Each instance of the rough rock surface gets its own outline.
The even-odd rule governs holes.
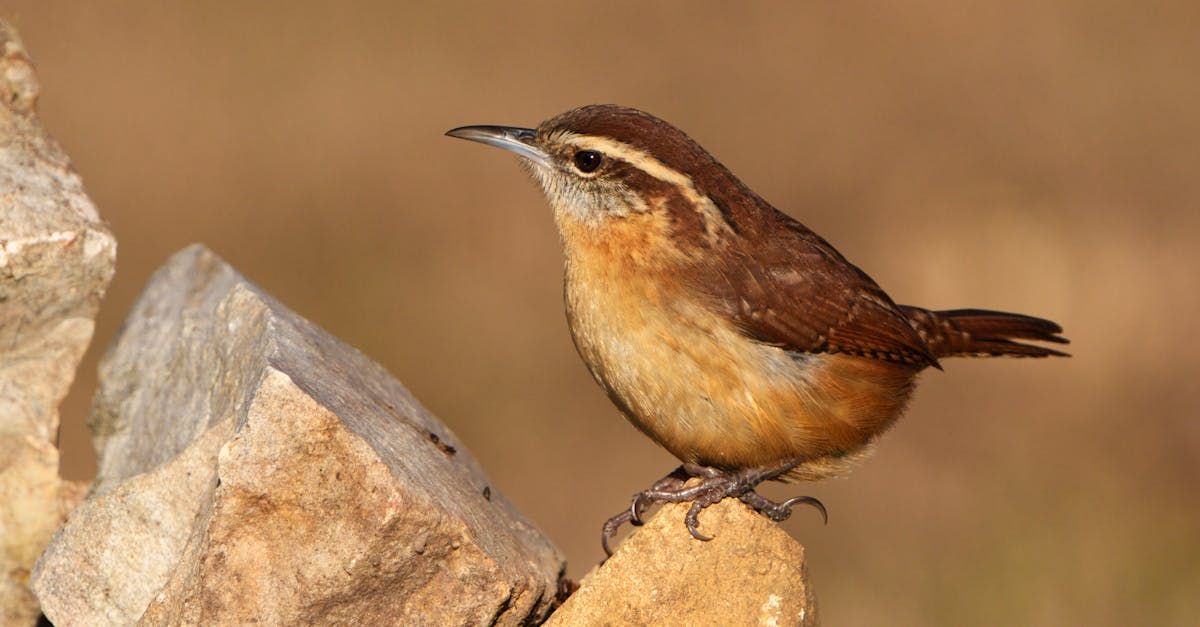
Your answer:
[[[700,517],[702,532],[714,537],[709,543],[692,539],[683,523],[688,504],[667,505],[619,546],[613,557],[586,576],[578,589],[551,617],[547,625],[818,625],[816,602],[808,578],[803,547],[778,526],[735,500],[726,500],[705,510]]]
[[[0,20],[0,625],[32,625],[38,617],[37,604],[27,586],[30,568],[83,491],[82,486],[58,478],[59,453],[55,445],[59,423],[58,406],[74,378],[75,370],[93,334],[95,312],[115,270],[116,242],[84,192],[81,181],[60,146],[46,133],[34,114],[39,88],[34,69],[13,28]]]
[[[458,439],[379,366],[280,305],[202,247],[191,247],[173,257],[153,278],[104,361],[92,417],[100,459],[96,487],[44,554],[33,574],[33,586],[48,618],[58,626],[134,624],[517,624],[542,620],[553,606],[563,557],[492,485]]]

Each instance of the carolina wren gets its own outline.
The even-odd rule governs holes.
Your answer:
[[[624,521],[638,523],[645,507],[656,502],[693,502],[684,522],[694,538],[708,540],[698,529],[701,510],[731,496],[778,522],[788,517],[793,504],[806,503],[826,512],[818,500],[802,496],[778,504],[754,492],[762,480],[814,480],[838,475],[866,456],[876,438],[898,419],[913,391],[916,375],[947,357],[1001,355],[1031,357],[1062,356],[1066,353],[1016,340],[1068,343],[1055,322],[1025,315],[973,309],[938,311],[896,304],[873,280],[812,231],[766,202],[681,130],[645,112],[608,104],[577,108],[547,120],[536,129],[496,126],[465,126],[446,134],[516,152],[548,198],[564,248],[566,313],[574,344],[593,376],[631,423],[682,461],[684,465],[635,496],[630,507],[604,524],[603,547]]]

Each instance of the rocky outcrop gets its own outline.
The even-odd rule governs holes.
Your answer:
[[[57,625],[174,624],[517,624],[542,620],[553,605],[564,560],[551,543],[494,488],[468,450],[381,367],[282,306],[201,246],[178,253],[154,276],[104,360],[92,418],[100,460],[95,488],[40,559],[32,584],[48,618]]]
[[[116,242],[83,190],[82,183],[60,146],[47,134],[34,114],[39,88],[33,66],[13,28],[0,21],[0,337],[0,625],[32,625],[38,617],[37,604],[27,586],[30,569],[73,504],[82,496],[84,486],[59,479],[59,453],[55,445],[59,424],[58,407],[73,380],[79,362],[92,337],[96,310],[114,272]]]

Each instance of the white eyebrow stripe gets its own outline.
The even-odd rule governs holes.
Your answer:
[[[630,145],[610,138],[575,135],[570,135],[563,138],[565,143],[583,149],[595,150],[614,157],[631,164],[656,179],[689,189],[696,193],[694,184],[690,177],[670,168],[648,153]]]
[[[588,136],[565,132],[560,139],[563,143],[587,150],[595,150],[626,162],[658,180],[672,184],[681,190],[686,199],[690,201],[700,214],[705,224],[705,230],[710,239],[715,239],[721,232],[732,233],[732,228],[725,219],[722,213],[712,200],[697,189],[692,178],[667,166],[650,154],[626,143],[604,137]]]

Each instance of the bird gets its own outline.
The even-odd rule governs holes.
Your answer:
[[[979,309],[934,310],[896,303],[877,283],[813,231],[762,198],[682,130],[642,110],[607,104],[582,106],[551,117],[534,128],[487,125],[461,126],[445,134],[515,152],[550,204],[563,249],[565,312],[574,346],[594,379],[631,424],[680,460],[681,465],[633,497],[629,506],[602,525],[604,551],[611,556],[610,540],[624,523],[640,524],[647,508],[659,503],[691,503],[683,522],[692,537],[707,542],[699,517],[704,509],[726,498],[735,498],[774,521],[786,520],[796,504],[812,505],[828,521],[826,507],[811,495],[775,502],[756,493],[762,481],[812,481],[842,475],[870,453],[879,437],[899,419],[913,393],[917,375],[947,358],[988,356],[1043,357],[1070,355],[1039,343],[1069,344],[1056,322],[1027,315]]]

